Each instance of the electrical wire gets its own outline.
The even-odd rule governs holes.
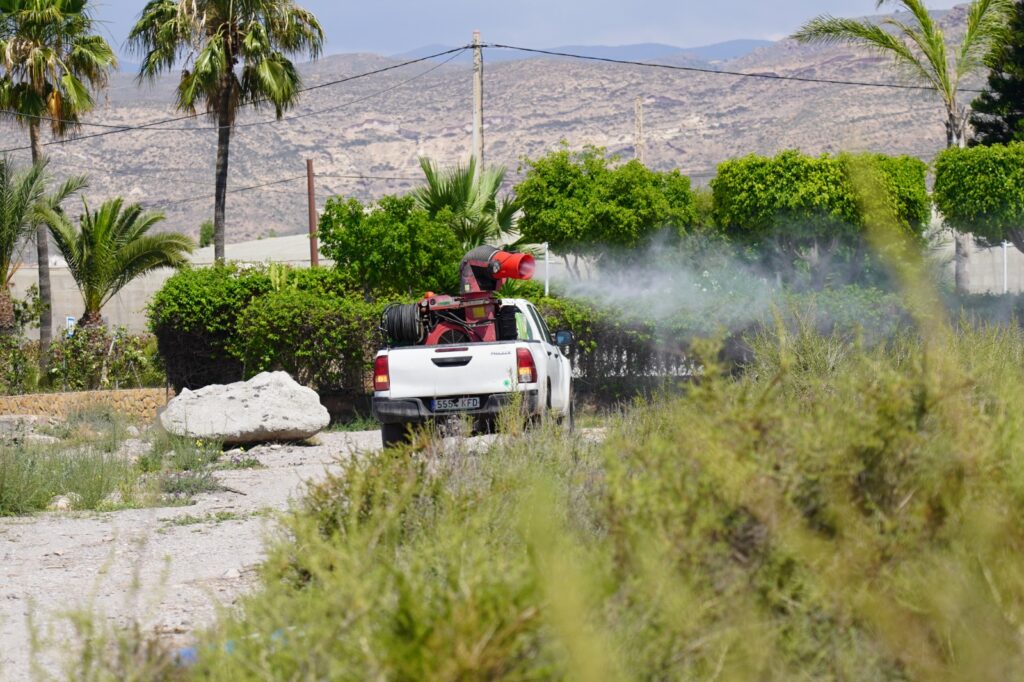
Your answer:
[[[307,175],[301,175],[239,188],[227,189],[228,194],[243,192],[305,179]],[[186,198],[175,200],[154,203],[151,207],[158,209],[196,201],[212,199],[217,196],[214,194]]]
[[[834,85],[882,88],[892,89],[935,92],[935,87],[907,84],[870,82],[782,75],[769,73],[743,72],[649,62],[602,57],[549,50],[493,43],[483,44],[485,48],[510,50],[583,60],[697,73],[779,81],[788,81]],[[980,93],[984,90],[962,88],[961,92]]]
[[[136,131],[175,130],[170,128],[160,128],[156,126],[197,118],[198,114],[193,113],[159,120],[137,125],[123,125],[71,120],[38,115],[21,114],[13,110],[2,109],[0,115],[19,118],[29,118],[56,123],[65,123],[76,126],[105,128],[104,132],[93,133],[63,140],[54,140],[41,145],[46,146],[70,143],[110,135]],[[456,56],[470,46],[461,46],[426,56],[391,65],[374,70],[298,89],[297,94],[333,86],[376,75],[451,54]],[[9,148],[0,150],[0,154],[18,151],[30,150],[31,146]],[[240,106],[255,106],[268,102],[266,98],[240,104]],[[193,130],[198,129],[193,127],[185,130]]]

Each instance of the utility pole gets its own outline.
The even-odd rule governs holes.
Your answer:
[[[315,199],[315,186],[313,166],[313,159],[306,159],[307,175],[308,211],[308,223],[310,246],[310,263],[311,267],[318,267],[317,213]]]
[[[476,173],[478,178],[484,167],[484,142],[483,119],[483,56],[479,30],[473,32],[473,67],[474,75],[473,98],[473,154],[476,160]]]
[[[643,121],[643,98],[638,96],[635,100],[635,129],[634,136],[635,158],[645,165],[644,119]]]

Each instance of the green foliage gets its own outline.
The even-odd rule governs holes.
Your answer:
[[[946,150],[936,159],[934,196],[936,205],[950,226],[959,232],[972,233],[982,244],[995,245],[1005,240],[1012,241],[1017,248],[1024,251],[1024,142],[1005,145]]]
[[[207,247],[213,244],[214,232],[214,227],[213,222],[208,220],[203,222],[200,227],[198,245],[201,249]]]
[[[153,298],[148,309],[149,321],[172,384],[178,387],[198,388],[207,384],[239,381],[263,370],[284,369],[304,383],[323,388],[361,389],[367,350],[375,345],[380,307],[364,303],[347,273],[327,268],[306,269],[272,265],[267,268],[239,269],[232,265],[177,272]]]
[[[748,248],[788,281],[796,281],[802,272],[809,272],[819,289],[832,271],[833,262],[837,259],[850,265],[857,278],[870,281],[872,273],[864,235],[865,220],[854,179],[866,167],[875,173],[886,192],[886,204],[901,229],[914,240],[920,240],[930,219],[930,206],[925,183],[926,165],[918,159],[869,154],[810,157],[791,150],[772,158],[753,155],[720,164],[717,177],[711,183],[714,199],[714,220],[729,237]]]
[[[242,379],[242,364],[227,350],[236,331],[238,316],[253,299],[272,290],[270,279],[262,270],[241,271],[234,265],[197,269],[185,269],[170,277],[151,300],[147,309],[150,328],[157,339],[159,352],[164,362],[170,382],[179,392],[183,387],[198,388],[213,383],[228,383]]]
[[[457,237],[443,219],[431,219],[427,211],[417,208],[413,197],[384,196],[374,206],[366,207],[354,198],[344,201],[338,198],[329,199],[320,218],[319,233],[323,254],[335,262],[335,267],[352,281],[360,283],[366,299],[396,294],[400,295],[417,294],[427,291],[455,291],[458,287],[458,264],[463,253]]]
[[[686,234],[697,222],[696,206],[689,179],[677,172],[661,173],[650,170],[635,160],[619,165],[601,149],[590,147],[577,153],[562,149],[535,160],[525,159],[527,170],[524,178],[515,188],[516,199],[523,210],[518,226],[524,242],[538,244],[547,242],[555,253],[603,257],[612,260],[628,259],[632,255],[640,255],[653,236],[667,229],[677,235]]]
[[[72,335],[57,339],[50,345],[48,367],[50,385],[57,390],[69,391],[143,387],[164,385],[166,380],[156,353],[156,347],[151,338],[128,334],[124,328],[119,328],[112,334],[107,328],[100,326],[78,326]]]
[[[84,213],[79,217],[79,228],[75,228],[64,212],[50,211],[47,219],[51,234],[82,296],[84,309],[80,322],[82,326],[100,323],[101,308],[128,283],[152,271],[164,268],[178,268],[185,264],[195,245],[189,237],[178,233],[149,234],[150,229],[166,217],[161,213],[145,213],[139,204],[124,206],[122,197],[104,201],[97,211],[91,211],[83,198]]]
[[[190,679],[551,679],[904,680],[1011,679],[1024,663],[1024,651],[1012,605],[1024,598],[1024,581],[1017,557],[1024,547],[1024,476],[1018,462],[1024,397],[1024,334],[1016,329],[943,330],[944,338],[923,340],[905,334],[874,350],[807,330],[761,337],[753,370],[738,378],[723,376],[706,347],[703,379],[680,397],[634,408],[610,425],[601,443],[544,428],[479,449],[452,446],[415,453],[396,448],[347,459],[294,511],[262,570],[261,587],[199,642],[197,665],[183,674]]]
[[[84,179],[76,177],[67,180],[51,192],[47,190],[49,178],[46,172],[46,162],[35,164],[26,170],[18,172],[8,158],[0,158],[0,335],[20,333],[24,327],[24,309],[20,310],[12,299],[10,284],[29,240],[36,236],[37,226],[41,224],[48,212],[56,208],[64,199],[84,185]]]
[[[464,253],[484,244],[498,245],[516,229],[515,215],[519,207],[513,199],[497,197],[507,172],[504,167],[489,167],[477,173],[477,159],[471,158],[468,164],[441,170],[425,157],[421,157],[420,162],[427,184],[411,192],[417,205],[428,213],[430,217],[447,224],[461,243]]]
[[[862,234],[865,219],[858,205],[851,170],[854,163],[867,162],[877,170],[887,191],[888,204],[901,226],[911,235],[918,236],[923,233],[930,215],[925,180],[927,166],[921,161],[908,157],[887,157],[880,155],[849,155],[810,157],[789,149],[772,158],[753,155],[720,164],[716,178],[712,182],[715,220],[731,237],[758,244],[776,238],[795,241],[817,238],[855,238]]]
[[[379,345],[377,333],[383,305],[366,303],[356,298],[342,298],[298,289],[283,289],[254,300],[239,317],[236,335],[230,349],[242,362],[247,377],[262,371],[284,370],[299,382],[323,390],[345,389],[360,394],[365,390],[366,372]]]
[[[1016,1],[1007,28],[1005,39],[995,46],[988,60],[990,71],[986,90],[972,104],[971,124],[974,130],[971,144],[1005,144],[1015,141],[1024,142],[1024,3]]]
[[[38,359],[36,353],[32,353],[29,344],[24,343],[22,339],[18,336],[3,333],[0,337],[0,395],[20,394],[34,389],[38,379]]]
[[[77,129],[80,115],[94,107],[93,93],[106,87],[109,74],[117,65],[116,56],[104,38],[98,32],[92,14],[94,9],[88,0],[24,0],[11,8],[0,24],[0,69],[5,76],[0,82],[0,107],[14,111],[19,122],[37,131],[44,122],[48,123],[55,137],[63,137]]]

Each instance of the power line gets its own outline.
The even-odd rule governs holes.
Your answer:
[[[769,73],[741,72],[698,67],[619,59],[517,46],[493,43],[484,45],[485,48],[495,48],[584,60],[663,69],[707,74],[780,81],[790,81],[834,85],[869,87],[934,92],[935,87],[906,84],[858,81],[781,75]],[[978,89],[964,89],[960,92],[980,93],[985,91]]]
[[[47,146],[70,143],[103,136],[135,131],[174,130],[169,128],[157,128],[156,126],[197,118],[198,114],[190,114],[158,120],[138,125],[121,125],[69,120],[37,115],[23,115],[13,110],[0,110],[0,114],[12,117],[29,118],[45,121],[64,123],[81,126],[105,128],[105,131],[66,139],[47,142],[41,146]],[[296,93],[302,93],[329,87],[372,76],[451,54],[455,55],[469,48],[462,46],[370,71],[299,89]],[[18,151],[31,150],[31,145],[0,150],[0,154]],[[264,98],[259,100],[244,103],[239,106],[255,106],[269,101]],[[184,130],[193,130],[198,129],[193,127]]]
[[[297,176],[283,178],[279,180],[273,180],[250,185],[247,187],[239,187],[227,190],[227,194],[231,195],[252,189],[258,189],[261,187],[268,187],[275,184],[283,184],[287,182],[293,182],[306,179],[306,175],[295,175]],[[159,209],[180,204],[185,204],[213,199],[218,195],[206,195],[202,197],[191,197],[165,202],[158,202],[152,207]]]

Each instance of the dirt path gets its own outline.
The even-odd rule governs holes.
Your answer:
[[[242,493],[221,492],[197,496],[196,504],[183,507],[142,509],[105,513],[43,513],[35,516],[0,520],[0,680],[24,680],[30,677],[31,648],[28,618],[58,641],[67,636],[67,626],[59,614],[74,609],[87,609],[122,625],[137,620],[145,630],[158,632],[177,642],[185,643],[191,631],[212,623],[218,605],[229,605],[254,584],[254,568],[263,556],[264,540],[271,527],[270,510],[284,510],[309,481],[320,479],[337,458],[380,447],[379,431],[320,434],[318,446],[262,446],[249,452],[267,468],[223,471],[215,473],[222,484]],[[61,665],[51,654],[40,659],[47,670],[57,673]]]

